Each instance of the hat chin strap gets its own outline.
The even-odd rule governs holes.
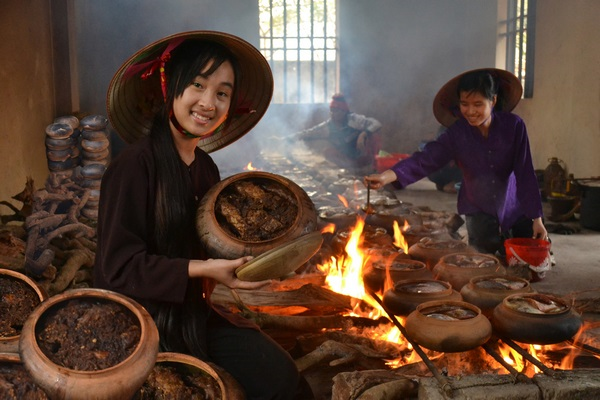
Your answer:
[[[179,133],[189,138],[195,138],[197,139],[203,137],[199,135],[195,135],[185,130],[179,123],[176,119],[173,112],[171,110],[169,117],[169,118],[171,122]]]

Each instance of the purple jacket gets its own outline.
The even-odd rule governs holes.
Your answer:
[[[534,171],[526,127],[522,119],[515,114],[502,112],[493,112],[488,138],[484,138],[476,127],[471,127],[465,119],[460,119],[440,135],[438,139],[427,144],[423,151],[414,153],[411,157],[398,163],[390,169],[396,173],[399,182],[403,187],[419,180],[441,168],[454,159],[463,172],[463,179],[458,196],[457,205],[458,213],[463,215],[481,212],[497,217],[503,231],[507,230],[522,216],[533,219],[542,216],[542,204],[537,179]]]

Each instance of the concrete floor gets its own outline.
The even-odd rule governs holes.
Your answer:
[[[560,296],[567,296],[575,299],[600,298],[600,281],[597,275],[600,271],[600,231],[589,230],[581,227],[578,221],[574,220],[564,224],[579,231],[569,235],[554,233],[549,234],[552,245],[552,252],[556,263],[541,281],[532,283],[535,290]],[[437,191],[431,181],[424,179],[402,190],[395,191],[396,198],[406,203],[411,203],[416,206],[428,206],[434,210],[456,212],[456,195]],[[463,225],[458,232],[466,237],[466,230]],[[548,203],[544,203],[545,213],[549,215],[549,207]],[[547,222],[547,229],[552,226],[552,222]]]

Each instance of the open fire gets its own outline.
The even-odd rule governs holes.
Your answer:
[[[513,373],[518,373],[531,377],[539,373],[551,373],[552,369],[568,370],[573,369],[574,361],[582,350],[566,342],[549,345],[538,345],[517,343],[507,340],[509,344],[494,337],[495,346],[486,343],[484,351],[471,351],[469,357],[484,357],[471,364],[475,366],[486,366],[490,371],[471,369],[468,373],[477,373],[496,372],[508,369]],[[370,256],[363,247],[363,232],[365,225],[365,218],[358,216],[342,255],[331,257],[329,261],[317,267],[325,276],[325,286],[335,292],[349,296],[353,299],[353,309],[348,315],[377,319],[382,316],[396,319],[398,323],[404,324],[404,318],[388,315],[384,309],[367,291],[363,279],[363,269]],[[406,339],[397,326],[391,324],[373,328],[366,328],[360,333],[372,339],[383,340],[406,347],[401,359],[388,360],[387,365],[393,368],[419,361],[419,354],[413,349],[412,342]],[[403,228],[394,220],[393,244],[408,255],[408,243],[403,234],[410,226],[405,220]],[[438,353],[434,351],[426,350],[428,358],[433,359],[443,356],[449,358],[456,357],[464,361],[464,355]],[[392,287],[393,283],[387,268],[384,290],[376,295],[381,294]],[[335,226],[328,224],[322,232],[335,232]],[[592,326],[588,323],[584,325],[579,334]],[[346,207],[349,203],[340,195],[340,199]],[[579,338],[575,337],[572,342],[577,343]],[[387,263],[389,269],[391,261]]]

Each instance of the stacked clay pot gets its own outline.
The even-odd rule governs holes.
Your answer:
[[[76,132],[72,125],[63,122],[61,123],[53,123],[47,126],[45,131],[46,135],[45,143],[48,169],[52,173],[66,174],[70,177],[75,168],[79,165],[79,155],[78,142]]]
[[[107,129],[108,119],[101,115],[91,115],[84,118],[80,122],[81,127],[82,169],[81,174],[83,179],[82,186],[89,194],[88,199],[81,211],[82,215],[91,220],[97,220],[101,178],[110,160],[110,142]]]

